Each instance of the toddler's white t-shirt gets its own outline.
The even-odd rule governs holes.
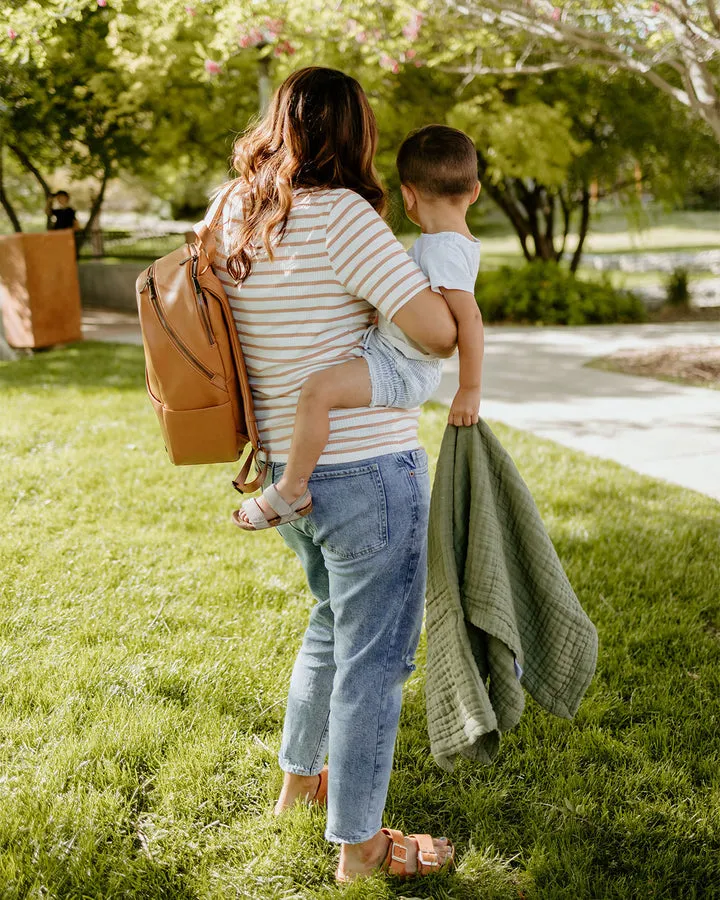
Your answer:
[[[441,288],[461,290],[473,293],[480,263],[480,241],[474,238],[468,238],[455,232],[441,232],[432,234],[422,234],[414,243],[408,252],[411,258],[417,263],[429,280],[433,291]],[[378,321],[378,330],[383,337],[408,358],[426,360],[435,358],[425,353],[405,335],[399,327],[380,315]]]

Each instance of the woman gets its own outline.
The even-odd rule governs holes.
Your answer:
[[[347,881],[382,867],[398,874],[433,872],[452,859],[452,847],[446,840],[404,836],[381,829],[400,711],[402,685],[412,670],[423,614],[429,486],[426,454],[417,441],[418,410],[375,409],[333,410],[329,442],[311,481],[314,511],[279,531],[301,560],[316,601],[292,675],[279,762],[285,774],[277,815],[300,799],[322,802],[327,778],[327,840],[342,844],[337,879]],[[372,163],[378,136],[374,117],[359,83],[338,71],[312,67],[294,73],[279,87],[265,120],[235,143],[234,166],[239,175],[225,202],[214,268],[226,287],[245,354],[260,434],[270,458],[269,483],[278,481],[287,457],[299,390],[311,373],[353,358],[377,309],[401,327],[414,341],[439,357],[453,353],[457,326],[441,296],[431,291],[427,281],[380,217],[386,200]]]

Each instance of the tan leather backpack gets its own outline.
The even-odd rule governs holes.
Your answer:
[[[222,285],[212,268],[215,251],[214,230],[220,222],[225,202],[232,191],[232,187],[216,200],[217,207],[210,225],[197,225],[198,239],[157,260],[137,278],[136,291],[146,364],[146,385],[150,400],[158,417],[169,457],[175,465],[187,465],[230,462],[238,459],[249,443],[251,448],[233,485],[241,492],[255,491],[264,479],[267,463],[255,478],[249,480],[251,465],[261,450],[266,457],[259,437],[244,357],[228,300]]]

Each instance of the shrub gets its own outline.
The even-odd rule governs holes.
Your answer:
[[[666,288],[667,293],[666,298],[666,302],[672,306],[688,306],[690,298],[688,273],[686,269],[679,267],[672,272],[668,280]]]
[[[598,282],[581,280],[555,263],[536,261],[517,269],[505,267],[481,275],[476,291],[477,300],[485,320],[489,322],[501,321],[528,324],[553,324],[572,325],[640,322],[647,318],[645,307],[639,299],[629,291],[617,290],[606,280]]]

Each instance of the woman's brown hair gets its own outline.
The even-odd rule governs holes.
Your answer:
[[[348,188],[363,196],[381,215],[385,208],[385,195],[373,164],[377,143],[377,127],[375,117],[362,88],[356,80],[337,70],[319,67],[308,67],[291,74],[277,90],[267,113],[260,123],[238,139],[234,145],[233,164],[242,191],[243,219],[228,257],[228,272],[239,283],[250,275],[255,250],[262,244],[271,260],[274,248],[284,236],[296,188]]]

